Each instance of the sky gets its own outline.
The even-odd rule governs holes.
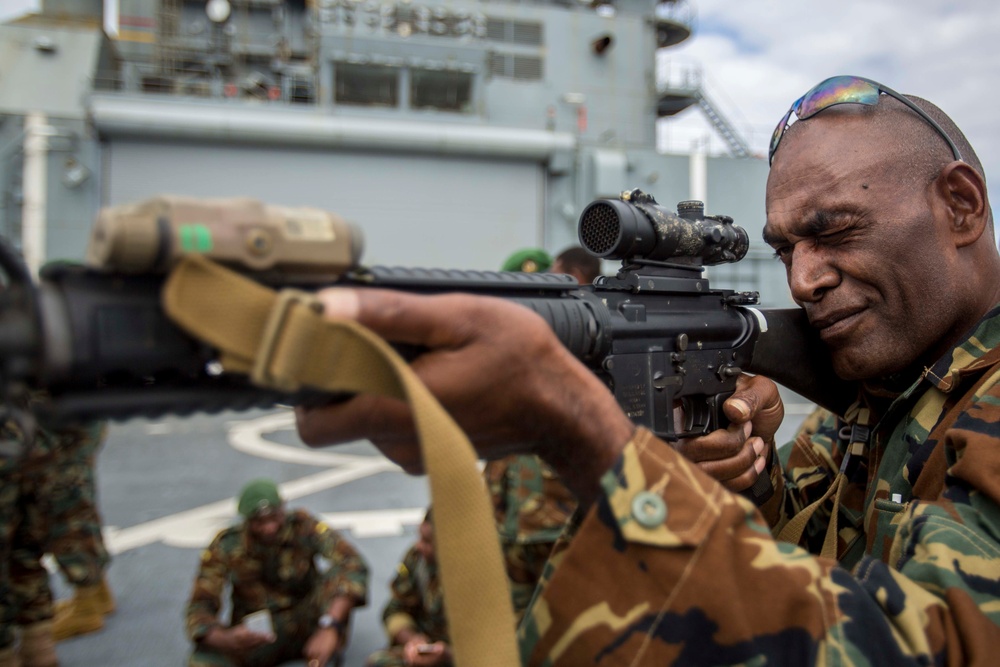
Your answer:
[[[700,67],[708,95],[756,149],[765,153],[770,134],[791,103],[818,82],[832,75],[851,74],[873,79],[901,93],[914,94],[932,101],[953,118],[969,139],[983,163],[991,191],[1000,194],[1000,110],[991,103],[1000,100],[1000,4],[994,0],[965,0],[959,3],[931,0],[841,0],[833,3],[808,0],[693,0],[696,33],[687,42],[657,54],[660,73],[688,62]],[[692,140],[712,133],[697,109],[690,109],[674,123],[660,123],[660,145],[690,148]],[[713,146],[723,146],[714,137]]]
[[[657,57],[660,77],[691,67],[700,73],[709,97],[758,151],[765,152],[770,133],[791,102],[825,77],[841,74],[855,74],[874,79],[902,93],[915,94],[933,101],[954,119],[970,139],[984,165],[991,191],[1000,193],[1000,126],[995,120],[1000,112],[991,102],[1000,100],[1000,88],[996,85],[1000,67],[1000,3],[993,0],[840,0],[831,3],[812,0],[687,0],[695,15],[695,35],[679,46],[661,51]],[[690,109],[672,121],[659,124],[660,149],[688,152],[694,141],[708,142],[710,151],[724,151],[724,146],[697,109]],[[0,21],[38,7],[39,0],[0,0]]]

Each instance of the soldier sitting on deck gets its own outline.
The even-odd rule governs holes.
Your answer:
[[[443,604],[444,600],[435,552],[432,517],[430,509],[419,529],[419,539],[408,551],[399,565],[397,575],[391,586],[391,597],[383,612],[383,620],[390,643],[388,648],[373,653],[366,662],[367,667],[440,667],[452,665],[452,654]]]
[[[309,667],[325,667],[331,659],[338,657],[346,645],[349,616],[354,607],[366,604],[368,569],[358,552],[340,535],[302,509],[286,512],[275,483],[264,478],[250,482],[242,491],[237,508],[246,521],[222,531],[202,554],[200,568],[186,612],[186,631],[196,646],[188,665],[207,666],[234,665],[264,667],[304,658]],[[232,625],[226,626],[218,620],[225,584],[232,585]]]

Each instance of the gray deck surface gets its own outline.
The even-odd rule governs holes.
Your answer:
[[[61,642],[57,647],[62,667],[173,667],[185,664],[190,647],[183,634],[182,618],[201,548],[236,516],[234,496],[248,479],[267,475],[280,483],[288,503],[323,516],[359,548],[372,569],[369,606],[355,613],[351,641],[343,663],[347,667],[362,666],[367,655],[385,644],[380,616],[397,563],[416,536],[416,528],[428,501],[426,479],[408,476],[392,466],[367,442],[313,451],[301,444],[293,428],[290,410],[263,411],[112,424],[98,463],[99,504],[103,513],[108,546],[115,553],[108,574],[119,607],[101,632]],[[778,441],[787,440],[810,406],[785,400],[789,414]],[[57,598],[69,593],[57,574],[51,578]]]

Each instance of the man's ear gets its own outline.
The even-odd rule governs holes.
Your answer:
[[[986,185],[981,175],[969,165],[963,162],[955,161],[943,168],[936,182],[936,194],[940,197],[946,213],[952,237],[956,247],[963,247],[975,243],[988,227],[989,211],[986,194]]]

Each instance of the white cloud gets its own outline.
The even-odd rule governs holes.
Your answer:
[[[934,0],[817,2],[813,0],[778,0],[746,2],[727,0],[700,0],[694,3],[698,18],[694,36],[683,45],[659,52],[659,62],[681,59],[700,62],[710,94],[738,128],[748,134],[755,148],[764,149],[771,131],[791,102],[820,80],[836,74],[856,74],[875,79],[899,91],[924,97],[941,107],[963,129],[982,160],[994,191],[1000,192],[1000,136],[996,121],[996,63],[1000,61],[1000,3],[978,0],[947,4]],[[677,124],[665,123],[660,134],[675,138],[709,133],[708,124],[689,111]]]
[[[29,13],[38,11],[40,6],[40,0],[0,0],[0,22],[6,21],[20,16]]]

